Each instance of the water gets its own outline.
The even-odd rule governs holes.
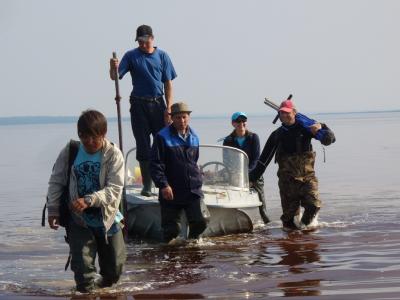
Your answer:
[[[316,298],[333,299],[400,299],[400,289],[400,190],[399,186],[400,148],[400,112],[387,113],[321,115],[316,117],[326,122],[335,132],[338,142],[326,148],[326,163],[324,163],[322,147],[314,143],[318,155],[316,168],[323,202],[320,218],[320,227],[316,231],[288,233],[282,232],[279,217],[281,213],[275,165],[270,165],[265,174],[269,213],[273,222],[267,226],[258,228],[252,233],[205,239],[182,247],[170,247],[136,241],[128,244],[128,258],[122,280],[116,288],[102,291],[101,299],[142,299],[159,298],[168,299],[233,298],[275,298],[296,296],[300,299]],[[58,153],[70,137],[75,137],[75,124],[51,124],[47,125],[26,125],[0,126],[1,153],[0,162],[0,298],[26,299],[30,297],[59,296],[76,299],[72,290],[74,285],[72,271],[63,272],[68,250],[61,231],[55,232],[39,225],[50,171]],[[232,130],[229,121],[218,119],[195,119],[191,122],[204,143],[212,143]],[[262,145],[274,127],[268,117],[249,119],[249,128],[260,134]],[[134,143],[128,122],[123,124],[125,149],[132,147]],[[109,138],[117,142],[116,123],[110,123]]]

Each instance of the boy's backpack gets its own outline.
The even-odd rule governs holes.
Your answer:
[[[71,215],[70,216],[70,211],[68,206],[69,200],[69,189],[70,177],[71,169],[79,150],[80,142],[75,140],[70,140],[69,147],[68,165],[67,182],[60,199],[59,216],[59,225],[65,228],[66,232],[65,239],[66,243],[69,243],[68,236],[68,227]],[[45,217],[47,205],[47,198],[42,213],[42,226],[44,227],[46,222]],[[70,260],[70,255],[67,262],[65,269],[66,271],[68,267]]]

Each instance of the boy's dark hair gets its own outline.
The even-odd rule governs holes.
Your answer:
[[[107,132],[107,121],[104,115],[98,111],[88,109],[90,110],[83,111],[78,120],[77,124],[78,136],[89,136],[96,137],[105,135]]]

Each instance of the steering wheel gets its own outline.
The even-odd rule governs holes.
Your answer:
[[[208,182],[207,181],[204,183],[215,184],[219,182],[217,179],[218,177],[222,177],[221,183],[227,183],[231,182],[232,176],[231,172],[227,166],[223,163],[218,161],[210,161],[199,167],[202,174],[204,174],[204,169],[209,166],[211,165],[215,165],[215,169],[214,171],[216,175],[212,177],[214,178]],[[223,167],[219,172],[218,170],[218,166],[222,166]]]

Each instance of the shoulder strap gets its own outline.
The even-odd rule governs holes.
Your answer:
[[[67,179],[67,183],[66,187],[69,188],[69,187],[71,168],[74,162],[79,150],[80,142],[75,140],[70,140],[69,150],[68,167]]]
[[[70,174],[71,168],[78,153],[80,145],[80,142],[75,140],[70,140],[69,153],[68,167],[69,167],[68,171],[68,175]]]
[[[69,187],[70,175],[72,165],[77,155],[79,150],[80,142],[75,140],[70,140],[69,149],[68,168],[67,183],[66,187],[68,188]],[[45,224],[45,214],[47,206],[47,200],[46,198],[46,202],[43,208],[42,215],[42,220],[41,224],[44,228]]]
[[[70,177],[71,169],[74,162],[78,153],[80,145],[80,141],[72,140],[71,138],[69,148],[68,167],[67,184],[65,188],[68,190],[69,189]],[[66,243],[69,244],[69,226],[65,225],[66,234],[64,237]],[[71,258],[72,258],[71,249],[70,250],[69,255],[67,259],[67,261],[65,265],[65,271],[67,270],[70,264]]]

